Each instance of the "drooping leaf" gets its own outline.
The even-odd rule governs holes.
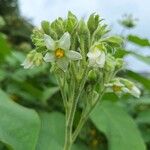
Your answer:
[[[32,110],[25,108],[17,104],[10,99],[4,92],[0,90],[0,134],[0,141],[1,141],[7,145],[9,149],[14,150],[35,150],[36,143],[38,138],[38,135],[40,127],[40,121],[38,116],[36,112]]]
[[[139,36],[133,35],[129,35],[128,38],[129,41],[140,46],[146,47],[144,46],[150,46],[150,40],[138,37]]]
[[[41,129],[36,150],[61,150],[63,149],[65,134],[65,116],[62,114],[58,112],[48,113],[42,113],[40,112],[39,114],[42,121]],[[84,149],[84,145],[75,144],[72,149],[75,150],[89,150],[85,148]]]
[[[97,128],[105,134],[108,140],[109,150],[146,150],[143,140],[138,130],[136,125],[130,116],[122,109],[118,106],[113,103],[109,102],[104,102],[100,105],[102,106],[97,106],[91,115],[91,119]]]
[[[125,49],[118,48],[115,53],[114,56],[117,58],[122,58],[131,53]]]
[[[134,56],[141,61],[142,61],[147,64],[150,65],[150,56],[144,56],[137,53],[133,53],[132,51],[132,55]]]

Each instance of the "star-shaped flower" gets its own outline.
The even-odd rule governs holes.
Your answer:
[[[45,34],[44,37],[44,41],[46,46],[48,50],[48,51],[44,57],[45,62],[47,62],[56,63],[58,67],[64,71],[66,71],[70,60],[78,60],[82,59],[82,57],[80,53],[76,51],[70,50],[71,41],[70,39],[70,35],[67,31],[59,40],[55,41],[48,35]]]

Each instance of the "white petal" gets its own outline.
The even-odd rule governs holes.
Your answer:
[[[108,83],[103,85],[106,87],[112,87],[113,85],[113,83]]]
[[[103,51],[100,56],[96,59],[96,63],[98,64],[100,68],[103,68],[105,63],[105,53]]]
[[[87,53],[87,56],[92,59],[99,57],[101,55],[101,51],[97,50],[95,51],[91,51]]]
[[[122,87],[122,92],[125,93],[130,93],[129,89],[125,87]]]
[[[47,49],[51,50],[55,50],[55,41],[48,35],[44,34],[44,41],[47,48]]]
[[[114,85],[122,87],[126,86],[125,85],[121,83],[121,82],[117,80],[114,84]]]
[[[20,65],[24,67],[24,69],[28,69],[34,67],[33,62],[28,60],[27,57],[22,64]]]
[[[132,95],[138,98],[139,98],[141,93],[139,89],[135,86],[133,86],[130,92]]]
[[[66,55],[70,60],[78,60],[82,59],[82,55],[78,52],[71,50],[67,52]]]
[[[47,62],[54,62],[55,61],[55,57],[54,54],[50,53],[46,53],[46,55],[44,57],[44,61]]]
[[[65,50],[69,50],[71,44],[70,39],[70,34],[67,32],[65,33],[64,34],[60,39],[58,42],[58,47],[64,49]]]
[[[66,72],[68,67],[69,61],[65,58],[61,58],[56,60],[58,61],[56,62],[58,67],[64,71],[65,72]]]

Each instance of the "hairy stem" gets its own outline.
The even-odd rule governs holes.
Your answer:
[[[76,129],[73,134],[73,141],[75,141],[82,128],[88,119],[88,118],[90,114],[97,104],[102,98],[103,94],[105,93],[105,89],[103,89],[103,90],[95,102],[92,106],[88,111],[84,111],[82,114],[81,118]]]
[[[74,96],[71,97],[69,101],[69,105],[70,104],[72,105],[68,107],[70,107],[68,113],[70,113],[65,115],[69,117],[66,117],[66,122],[65,137],[65,141],[64,150],[70,150],[72,146],[73,142],[72,137],[72,131],[74,119],[75,114],[77,106],[77,104],[83,89],[87,78],[88,69],[87,68],[83,74],[83,76],[81,81],[78,88],[78,85],[76,88],[75,86]]]

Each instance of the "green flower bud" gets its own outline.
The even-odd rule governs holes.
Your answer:
[[[86,51],[87,53],[90,47],[90,32],[85,22],[83,21],[85,20],[80,20],[78,28],[78,36],[80,44],[80,48],[83,56],[86,57]]]
[[[108,54],[106,58],[105,68],[106,72],[113,72],[115,69],[115,64],[116,66],[115,59],[115,58],[109,54]]]
[[[40,53],[36,53],[34,57],[33,62],[35,65],[36,66],[38,66],[42,64],[43,60],[43,55]]]
[[[78,21],[75,15],[69,11],[68,13],[68,17],[66,21],[65,22],[65,26],[67,31],[71,34],[72,34],[77,26]]]
[[[98,26],[100,21],[99,16],[100,15],[95,15],[95,13],[94,13],[91,15],[90,16],[87,23],[89,29],[91,34],[96,30]]]
[[[23,63],[21,65],[26,69],[33,68],[34,66],[38,66],[42,64],[43,60],[43,55],[40,53],[36,52],[36,50],[34,50],[30,52],[27,56]]]
[[[52,28],[52,30],[56,33],[58,38],[59,38],[63,35],[65,31],[64,20],[63,19],[59,17],[59,18],[52,22],[50,28]]]
[[[36,53],[36,52],[37,51],[33,50],[30,52],[29,53],[27,56],[28,59],[32,60],[34,57]]]
[[[49,22],[47,21],[42,21],[41,24],[43,30],[45,34],[49,34],[49,27],[50,29]]]
[[[97,75],[96,70],[90,70],[88,76],[88,80],[91,81],[96,81],[98,76]]]
[[[99,25],[95,31],[94,31],[93,36],[93,40],[92,43],[94,41],[98,41],[102,36],[109,32],[109,30],[106,24],[102,24],[104,25]]]
[[[116,61],[116,70],[119,70],[123,67],[124,63],[123,59],[119,58],[117,58]]]
[[[33,42],[36,47],[45,47],[44,40],[44,32],[43,34],[42,30],[40,30],[36,28],[33,30],[33,33],[31,37]]]

